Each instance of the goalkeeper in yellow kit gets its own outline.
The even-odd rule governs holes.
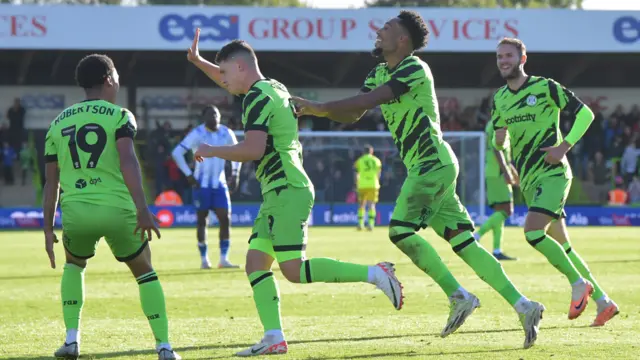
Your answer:
[[[373,154],[374,150],[372,146],[366,144],[364,154],[355,161],[354,168],[356,172],[356,182],[359,206],[358,213],[358,230],[362,230],[364,226],[364,216],[367,204],[369,205],[367,229],[372,231],[375,225],[376,215],[376,204],[379,198],[379,194],[380,184],[379,180],[382,166],[380,160]]]

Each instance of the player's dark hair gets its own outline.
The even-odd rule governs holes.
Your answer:
[[[233,40],[220,49],[216,56],[215,61],[218,64],[227,60],[237,53],[241,53],[250,54],[254,58],[256,58],[255,52],[251,46],[246,42],[242,40]]]
[[[509,45],[516,47],[519,52],[520,56],[525,55],[526,53],[526,47],[524,43],[519,39],[515,38],[511,38],[505,37],[498,43],[498,46],[506,44]]]
[[[219,118],[220,114],[219,109],[214,105],[208,105],[204,107],[203,108],[201,112],[201,116],[204,116],[207,111],[207,110],[211,110],[213,112],[214,116],[218,116]]]
[[[364,150],[366,154],[374,153],[373,152],[374,150],[372,146],[368,144],[367,143],[364,147]]]
[[[402,10],[398,16],[403,27],[406,29],[410,36],[412,43],[414,51],[422,48],[427,45],[428,39],[429,31],[426,24],[421,16],[418,12],[406,10]]]
[[[115,68],[113,61],[107,55],[97,54],[92,54],[86,56],[80,60],[75,70],[75,75],[76,83],[81,87],[85,89],[89,89],[103,85],[106,78],[114,72]]]

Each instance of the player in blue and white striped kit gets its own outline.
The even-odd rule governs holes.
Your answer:
[[[194,203],[197,208],[197,238],[203,269],[211,269],[211,264],[208,257],[207,234],[207,222],[209,211],[213,210],[219,221],[219,239],[220,253],[219,268],[237,268],[238,266],[230,263],[227,257],[230,245],[230,224],[231,206],[229,184],[232,192],[238,188],[241,162],[232,162],[232,173],[228,186],[225,174],[225,160],[218,158],[208,158],[201,162],[197,162],[193,174],[183,156],[190,150],[195,152],[199,145],[205,143],[211,145],[230,145],[237,144],[237,140],[232,130],[220,123],[221,116],[218,108],[213,105],[209,105],[203,109],[201,116],[203,124],[193,129],[172,152],[173,158],[194,189]]]

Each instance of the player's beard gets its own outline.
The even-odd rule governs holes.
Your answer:
[[[506,80],[510,80],[517,79],[521,74],[520,68],[519,66],[515,66],[510,72],[503,76],[504,79]]]

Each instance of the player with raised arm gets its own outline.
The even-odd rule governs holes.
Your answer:
[[[201,162],[204,158],[217,157],[231,161],[255,161],[256,175],[261,185],[263,201],[253,227],[246,259],[246,270],[253,292],[254,301],[265,332],[261,341],[247,349],[236,354],[240,357],[287,353],[288,347],[282,329],[280,311],[280,296],[271,268],[274,260],[278,261],[281,272],[290,282],[307,284],[314,282],[338,283],[363,282],[373,284],[383,291],[398,311],[403,305],[402,287],[395,275],[393,264],[385,262],[370,266],[348,263],[326,258],[306,258],[307,233],[308,229],[307,222],[314,203],[314,188],[302,165],[302,147],[298,139],[298,124],[290,94],[284,85],[272,79],[265,78],[260,71],[257,58],[252,48],[245,41],[235,40],[227,44],[217,53],[215,65],[202,58],[198,52],[199,28],[188,52],[188,59],[217,83],[234,95],[244,95],[242,106],[242,118],[245,134],[244,140],[236,145],[221,146],[201,145],[196,152],[196,160]]]
[[[115,104],[116,96],[119,89],[119,76],[111,59],[104,55],[93,54],[83,58],[76,67],[76,82],[85,90],[86,100],[68,107],[53,120],[46,136],[45,144],[46,180],[43,199],[45,244],[52,268],[55,268],[54,243],[58,242],[53,227],[60,186],[64,192],[61,199],[63,234],[62,238],[66,257],[61,283],[61,302],[67,335],[64,344],[53,354],[58,358],[77,359],[80,352],[80,316],[84,301],[84,274],[88,259],[94,256],[99,240],[104,237],[117,261],[126,263],[138,283],[141,306],[155,337],[158,360],[181,359],[169,345],[168,323],[163,289],[151,264],[151,255],[148,242],[152,240],[152,231],[160,238],[155,217],[148,208],[145,199],[140,168],[135,152],[133,140],[137,131],[136,120],[130,111]]]
[[[591,326],[601,326],[619,313],[619,308],[606,294],[595,280],[586,263],[571,246],[565,222],[564,206],[570,190],[572,179],[571,168],[565,155],[586,132],[594,117],[593,112],[570,91],[552,79],[528,75],[523,71],[527,59],[525,43],[513,38],[505,38],[499,42],[497,49],[497,65],[501,75],[508,83],[494,94],[492,120],[495,131],[493,141],[497,149],[511,147],[516,168],[521,176],[521,187],[528,209],[524,227],[525,236],[529,244],[545,256],[551,264],[566,276],[572,287],[572,297],[568,317],[575,320],[586,308],[590,294],[597,303],[597,316]],[[561,110],[573,115],[574,124],[564,140],[559,128]]]
[[[225,174],[226,160],[218,158],[211,158],[201,162],[197,162],[193,173],[187,163],[184,156],[189,151],[195,151],[203,143],[218,145],[229,145],[238,144],[234,132],[224,125],[220,124],[221,117],[220,112],[216,106],[210,105],[203,108],[201,115],[203,123],[192,130],[175,148],[172,152],[172,156],[194,190],[194,198],[197,209],[197,237],[202,269],[210,269],[211,265],[208,255],[207,231],[209,211],[213,210],[219,222],[219,241],[220,257],[217,268],[239,268],[228,261],[228,255],[230,244],[231,205],[229,188]],[[239,184],[239,178],[240,162],[232,162],[232,172],[230,181],[231,191],[235,191]]]
[[[459,256],[475,271],[478,276],[502,295],[517,312],[525,333],[524,347],[528,348],[533,345],[537,337],[539,323],[544,309],[543,305],[529,300],[519,292],[506,275],[500,263],[473,239],[473,222],[455,192],[459,169],[457,159],[451,148],[443,139],[434,82],[429,66],[413,53],[426,45],[428,34],[427,25],[419,14],[412,11],[401,11],[399,15],[391,19],[378,31],[374,55],[383,57],[385,61],[374,68],[367,77],[359,95],[345,99],[324,103],[295,98],[300,106],[299,113],[328,117],[338,122],[353,123],[361,117],[364,111],[380,105],[384,117],[402,159],[408,170],[408,175],[402,187],[390,222],[389,239],[422,270],[438,283],[450,300],[450,316],[440,336],[447,336],[459,328],[480,304],[478,298],[464,289],[448,269],[431,245],[416,232],[422,228],[432,227],[437,234],[449,242],[454,252]]]
[[[485,170],[486,192],[489,205],[495,212],[491,215],[474,235],[474,238],[479,241],[482,236],[489,231],[493,231],[493,255],[499,260],[517,260],[517,258],[511,257],[503,253],[501,247],[503,239],[504,226],[506,219],[513,213],[513,196],[512,185],[518,185],[518,174],[511,162],[511,153],[509,147],[501,151],[496,149],[492,144],[493,132],[493,125],[490,120],[485,128],[487,152],[485,158]]]
[[[356,181],[359,205],[358,214],[358,230],[362,230],[364,226],[364,216],[367,205],[369,205],[367,229],[371,231],[374,228],[376,219],[376,205],[379,198],[380,180],[382,165],[380,159],[375,156],[373,147],[366,144],[363,155],[358,158],[354,164],[354,168],[356,172]]]

